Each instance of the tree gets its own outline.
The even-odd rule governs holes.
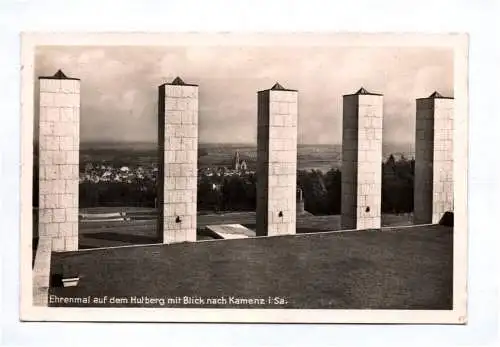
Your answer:
[[[333,168],[328,171],[326,175],[325,180],[327,191],[327,213],[335,215],[341,213],[341,172],[337,169]]]
[[[318,170],[312,170],[310,171],[299,171],[298,176],[299,185],[303,190],[304,204],[305,210],[313,214],[322,215],[328,213],[328,192],[324,180],[324,176],[322,172]]]

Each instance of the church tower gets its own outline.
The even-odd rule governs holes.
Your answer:
[[[233,168],[234,170],[239,171],[240,169],[240,157],[238,149],[235,153],[233,161]]]

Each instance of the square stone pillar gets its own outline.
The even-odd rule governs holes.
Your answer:
[[[158,142],[159,152],[158,201],[158,213],[159,217],[158,230],[158,237],[165,243],[170,243],[186,241],[196,241],[197,185],[198,116],[198,86],[184,83],[178,76],[173,82],[164,84],[159,87],[159,138]]]
[[[381,196],[382,174],[382,139],[383,117],[383,96],[379,94],[369,93],[362,87],[357,93],[343,96],[343,125],[341,190],[342,188],[341,225],[342,229],[362,229],[381,228]]]
[[[297,155],[297,131],[298,91],[286,89],[277,83],[271,89],[258,92],[258,131],[257,138],[258,142],[257,169],[257,236],[267,236],[296,233],[296,187]]]
[[[40,91],[39,138],[39,238],[51,237],[53,251],[73,251],[78,249],[78,204],[79,182],[80,102],[80,80],[66,77],[60,69],[53,77],[39,77]]]
[[[453,211],[453,112],[454,102],[453,98],[444,97],[435,91],[430,97],[416,100],[416,127],[414,208],[414,224],[437,224],[446,211]]]

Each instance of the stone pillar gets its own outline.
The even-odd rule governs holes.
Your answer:
[[[383,116],[383,95],[371,93],[362,88],[354,94],[343,96],[343,125],[342,160],[342,173],[341,178],[342,184],[341,225],[342,229],[362,229],[381,228],[381,189],[382,167],[382,138]]]
[[[258,92],[258,132],[257,136],[258,144],[257,169],[257,228],[256,235],[261,236],[267,236],[296,233],[296,181],[297,159],[297,131],[298,91],[286,89],[277,83],[271,89]]]
[[[79,184],[80,100],[80,80],[66,77],[60,69],[53,77],[40,77],[39,148],[39,238],[51,237],[53,251],[73,251],[78,249],[78,202]]]
[[[303,192],[301,188],[297,188],[296,199],[296,208],[297,214],[300,214],[305,212],[305,204],[303,196]]]
[[[415,168],[414,211],[414,224],[437,224],[445,212],[453,210],[453,102],[453,98],[444,97],[435,91],[430,97],[416,100],[416,125]]]
[[[170,243],[186,241],[196,241],[197,181],[198,116],[198,86],[184,83],[178,76],[172,83],[165,83],[159,87],[159,138],[158,142],[159,150],[158,204],[159,213],[158,234],[163,243]]]

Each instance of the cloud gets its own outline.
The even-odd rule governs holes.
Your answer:
[[[286,87],[299,89],[299,141],[303,143],[340,143],[342,131],[342,95],[352,93],[361,87],[384,94],[384,141],[413,142],[415,117],[415,99],[429,95],[435,90],[447,95],[453,95],[453,56],[451,50],[386,47],[366,48],[346,47],[206,47],[40,47],[36,56],[36,75],[50,75],[61,69],[70,76],[81,78],[81,141],[157,141],[157,86],[180,75],[186,82],[199,84],[200,107],[199,126],[200,142],[256,142],[257,91],[271,87],[277,80]]]

